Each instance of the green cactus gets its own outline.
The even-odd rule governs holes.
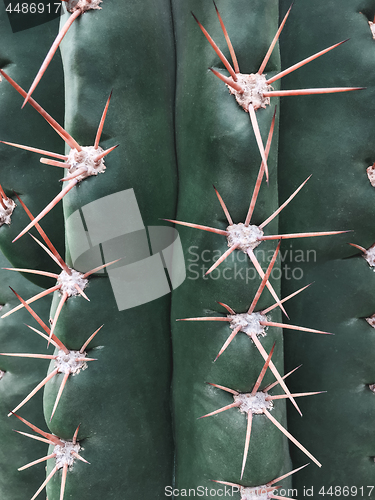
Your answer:
[[[358,495],[370,497],[374,451],[372,440],[373,374],[371,351],[373,300],[370,266],[374,263],[371,224],[373,115],[370,92],[346,92],[370,86],[374,47],[370,29],[375,10],[369,0],[354,5],[350,0],[300,1],[292,8],[284,0],[217,2],[159,0],[121,4],[69,0],[59,34],[65,85],[64,130],[46,112],[62,125],[62,72],[55,42],[38,74],[37,68],[49,47],[29,44],[33,57],[22,53],[22,45],[33,38],[32,30],[4,37],[7,52],[1,55],[3,110],[12,109],[14,124],[3,131],[1,182],[4,189],[3,204],[17,194],[11,225],[0,228],[0,247],[16,269],[53,295],[51,311],[34,311],[31,297],[36,288],[9,271],[5,282],[15,279],[16,304],[25,316],[31,314],[55,349],[47,374],[44,361],[5,357],[1,386],[7,388],[8,366],[27,367],[28,392],[23,386],[1,404],[3,415],[11,410],[46,441],[47,473],[21,481],[0,471],[0,490],[5,500],[39,494],[46,487],[49,500],[182,496],[190,489],[203,498],[210,498],[218,488],[229,487],[243,500],[309,496],[303,488],[313,488],[314,499],[330,490],[338,497]],[[142,304],[135,300],[148,271],[157,268],[164,287],[156,300],[152,283],[142,291],[151,297]],[[2,354],[26,352],[42,341],[31,331],[29,348],[21,331],[15,347],[1,347]],[[177,224],[185,255],[186,281],[179,276],[178,251],[170,223]],[[21,312],[9,311],[2,321],[5,340],[21,317]],[[42,241],[49,257],[24,233],[30,229]],[[125,298],[119,293],[119,283],[127,280],[131,290]],[[10,443],[8,419],[3,426],[4,443]],[[25,117],[25,135],[17,135],[21,117]],[[45,34],[56,25],[50,22],[37,29]],[[9,142],[28,146],[28,151],[11,148]],[[24,399],[35,386],[40,389],[30,401]],[[54,130],[66,141],[65,153]],[[44,454],[38,448],[29,462]],[[162,244],[168,241],[172,250],[167,254]],[[60,194],[58,180],[67,180]],[[53,167],[66,165],[68,174]],[[39,397],[44,386],[43,410]],[[1,26],[8,26],[4,12]]]

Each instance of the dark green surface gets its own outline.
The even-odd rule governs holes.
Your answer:
[[[16,407],[39,382],[45,377],[48,361],[41,359],[32,359],[0,356],[0,370],[7,372],[0,381],[0,496],[2,500],[23,500],[30,497],[34,494],[45,479],[45,471],[43,463],[19,472],[18,468],[43,456],[47,455],[48,445],[14,433],[12,429],[28,432],[26,427],[17,421],[15,417],[7,417],[8,412]],[[0,320],[0,352],[36,353],[40,354],[47,353],[46,342],[35,333],[27,328],[24,323],[36,325],[28,312],[23,309],[6,318]],[[1,283],[0,298],[2,315],[20,303],[9,288],[9,285],[22,295],[38,293],[42,290],[18,274],[0,270]],[[45,427],[42,409],[42,391],[33,397],[24,407],[19,410],[19,414],[38,426]],[[47,321],[51,302],[47,297],[35,304],[35,310]],[[0,253],[0,266],[9,266],[9,262]]]
[[[174,366],[173,384],[176,450],[176,488],[212,487],[211,479],[239,483],[246,431],[246,418],[234,409],[200,421],[196,418],[233,402],[231,396],[204,383],[211,382],[242,391],[251,391],[263,364],[263,359],[246,335],[239,333],[223,355],[213,364],[215,357],[231,332],[227,323],[174,322],[176,318],[203,316],[218,316],[225,312],[215,301],[225,302],[238,312],[246,312],[259,284],[259,278],[246,280],[246,270],[252,277],[253,268],[244,253],[238,251],[209,276],[203,279],[201,267],[206,265],[204,273],[227,248],[226,237],[179,226],[187,263],[187,281],[173,293],[172,322]],[[190,14],[191,9],[229,58],[224,38],[212,2],[173,2],[177,48],[177,70],[176,133],[179,174],[179,202],[176,219],[226,229],[227,223],[213,188],[214,183],[224,199],[235,222],[244,222],[260,164],[260,157],[247,113],[240,108],[223,83],[206,69],[211,66],[222,68],[220,61]],[[232,40],[242,72],[256,72],[277,29],[278,15],[278,2],[239,1],[231,4],[219,2],[218,6]],[[255,416],[248,460],[242,484],[247,485],[264,484],[289,469],[290,465],[286,439],[264,416]],[[253,222],[259,224],[278,207],[276,174],[277,126],[270,158],[270,188],[262,187]],[[276,339],[274,361],[282,373],[283,368],[283,342],[280,332],[273,329],[262,342],[268,352]],[[273,106],[257,113],[264,141],[267,136],[274,110]],[[285,405],[279,402],[273,415],[285,424]],[[265,291],[256,310],[274,302],[269,293]],[[277,48],[269,64],[270,70],[276,71],[280,65]],[[259,246],[269,256],[276,247],[275,241]],[[279,230],[275,219],[266,229],[268,235]],[[280,313],[273,311],[273,319],[280,320]],[[269,372],[265,380],[275,380]],[[263,269],[267,265],[259,254]],[[281,283],[273,281],[276,291]]]
[[[374,274],[356,250],[347,245],[349,241],[368,248],[374,241],[374,190],[367,179],[366,167],[374,162],[374,102],[373,70],[375,59],[375,47],[366,17],[358,11],[367,12],[369,20],[374,17],[374,3],[369,1],[316,1],[312,10],[310,1],[296,1],[288,26],[288,35],[281,38],[282,67],[286,67],[314,52],[348,37],[350,41],[323,58],[286,77],[282,84],[284,89],[320,86],[366,86],[368,90],[342,95],[283,98],[281,105],[279,170],[280,194],[284,197],[289,190],[290,180],[314,174],[307,189],[281,217],[281,228],[285,233],[302,230],[351,229],[355,231],[349,235],[293,242],[293,250],[302,249],[304,257],[309,249],[316,248],[316,262],[293,262],[291,266],[302,268],[306,281],[316,281],[301,300],[292,303],[289,309],[292,322],[309,324],[335,333],[335,337],[327,338],[301,333],[285,335],[286,355],[286,370],[303,361],[304,374],[289,381],[292,390],[318,389],[329,391],[325,396],[305,400],[305,415],[302,421],[291,412],[288,416],[289,427],[309,447],[315,446],[323,464],[322,471],[310,466],[295,476],[295,485],[301,494],[303,486],[314,486],[314,498],[322,498],[317,494],[321,486],[364,486],[365,496],[369,493],[365,486],[374,484],[374,468],[375,442],[373,420],[375,405],[374,395],[367,387],[375,380],[374,357],[374,330],[362,319],[374,313]],[[293,449],[292,456],[295,466],[303,463],[304,457]],[[282,293],[287,294],[295,285],[285,280]]]
[[[0,183],[8,196],[14,197],[13,190],[20,195],[35,217],[60,191],[62,185],[58,181],[62,176],[59,168],[41,164],[39,160],[42,155],[26,151],[0,143]],[[58,19],[24,31],[13,33],[3,3],[1,3],[0,24],[0,67],[24,89],[28,89],[55,36],[58,25]],[[0,85],[0,107],[1,111],[0,130],[0,140],[26,145],[58,153],[63,153],[63,142],[58,135],[38,113],[29,104],[21,111],[23,99],[4,78]],[[39,246],[31,240],[27,234],[14,244],[10,243],[30,221],[30,220],[16,199],[17,206],[13,214],[11,226],[3,225],[0,229],[0,245],[3,252],[15,267],[38,269],[56,272],[58,268]],[[33,96],[59,123],[63,123],[64,111],[63,77],[60,53],[57,52],[45,76]],[[42,226],[61,253],[64,248],[64,234],[61,204],[43,219]],[[53,286],[52,279],[28,274],[26,277],[40,286],[47,287]]]

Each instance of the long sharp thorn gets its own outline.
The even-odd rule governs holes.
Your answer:
[[[39,354],[19,353],[0,353],[0,355],[4,356],[21,357],[29,358],[42,359],[56,359],[57,357],[58,356],[50,355]]]
[[[352,231],[329,231],[327,232],[317,232],[305,233],[287,234],[275,235],[267,236],[263,236],[259,239],[263,240],[284,239],[299,238],[308,237],[325,236],[330,235],[334,235],[346,233]]]
[[[262,392],[267,392],[271,389],[279,384],[279,381],[277,381],[269,385],[262,390]],[[282,377],[283,381],[284,380],[288,377],[303,365],[300,365],[295,368]]]
[[[57,471],[58,470],[57,466],[55,466],[50,473],[46,479],[38,490],[32,498],[31,500],[35,500],[35,499],[47,485]]]
[[[215,415],[222,412],[232,408],[238,407],[241,404],[239,403],[233,403],[231,404],[226,406],[219,409],[215,411],[198,418],[200,419]]]
[[[1,185],[0,186],[0,193],[3,199],[7,200],[8,198],[5,193]],[[2,142],[1,140],[0,142]]]
[[[364,247],[351,243],[348,244],[358,249],[364,253],[368,252],[367,251]]]
[[[101,119],[98,128],[94,144],[94,149],[98,149],[99,144],[107,113],[110,101],[112,96],[113,90],[112,90],[107,100]]]
[[[298,193],[304,186],[311,177],[311,174],[293,193],[276,211],[259,226],[262,229],[278,215],[290,202]]]
[[[321,94],[325,94],[346,92],[350,91],[363,90],[366,88],[364,87],[340,87],[336,88],[332,87],[333,88],[319,88],[301,89],[291,90],[269,91],[263,92],[263,97],[268,97],[281,96],[279,97],[288,96],[312,95]]]
[[[5,204],[2,196],[0,196],[0,203],[4,210],[6,210],[6,208],[7,208]]]
[[[217,7],[215,1],[213,1],[218,18],[228,46],[231,56],[234,68],[235,73],[239,73],[240,72],[238,63],[237,58],[228,34],[221,16]]]
[[[91,358],[83,357],[81,358],[74,358],[78,361],[87,362],[92,361],[96,361],[99,359],[95,358]]]
[[[74,285],[80,295],[88,301],[90,301],[90,300],[87,296],[79,286],[77,283]]]
[[[309,463],[308,463],[285,474],[267,483],[267,486],[270,486],[284,479],[297,472],[301,470],[309,465]]]
[[[60,289],[60,285],[57,285],[53,287],[42,292],[31,298],[24,302],[27,304],[33,303],[35,301],[59,289]],[[10,315],[24,307],[23,303],[14,308],[3,315],[2,314],[1,318],[4,318]]]
[[[290,13],[293,3],[292,3],[287,12],[271,44],[261,65],[258,71],[259,75],[263,74],[264,71],[270,57],[282,31],[288,17]]]
[[[209,227],[201,225],[190,223],[184,222],[168,219],[161,219],[172,223],[181,225],[211,232],[222,235],[227,236],[228,232],[227,231]]]
[[[43,431],[23,418],[17,414],[13,412],[10,413],[12,414],[30,428],[35,432],[36,432],[51,442],[56,445],[61,445],[62,441],[56,436],[52,434]],[[18,432],[20,431],[15,431]]]
[[[234,329],[222,347],[216,357],[214,361],[215,363],[219,357],[220,357],[230,344],[237,334],[241,329],[241,326],[238,326],[238,327]]]
[[[193,16],[203,33],[206,37],[212,47],[232,77],[234,81],[237,81],[237,77],[235,72],[227,59],[211,37],[206,30],[193,13],[192,14]]]
[[[253,214],[260,188],[263,179],[264,171],[264,163],[262,160],[261,164],[256,182],[252,196],[248,212],[245,221],[245,226],[249,226],[251,218]],[[272,120],[270,129],[266,144],[265,153],[266,159],[268,160],[269,153],[272,141],[274,129],[276,114],[276,107],[274,113]]]
[[[25,465],[25,466],[18,468],[18,471],[21,471],[26,469],[32,466],[37,464],[49,460],[47,459],[55,458],[57,454],[53,453],[49,455],[41,458]]]
[[[266,178],[267,184],[269,180],[269,174],[267,160],[259,128],[258,122],[256,116],[255,110],[252,104],[249,104],[249,114],[253,129],[256,139],[261,157],[264,164],[264,166]]]
[[[33,227],[60,201],[78,182],[76,179],[70,182],[46,207],[14,240],[11,242],[15,242]]]
[[[296,402],[292,396],[282,377],[281,376],[273,362],[272,363],[272,359],[269,363],[269,367],[272,372],[279,383],[301,416],[302,414]],[[251,337],[257,348],[260,353],[265,361],[267,360],[268,354],[259,340],[256,335],[257,334],[252,334]]]
[[[231,320],[230,318],[226,317],[196,317],[194,318],[188,318],[178,319],[175,321],[219,321],[230,322]]]
[[[40,81],[44,73],[48,67],[52,59],[60,44],[70,27],[74,21],[82,12],[79,8],[76,11],[72,13],[64,25],[53,43],[38,72],[30,88],[24,101],[21,110],[28,101],[30,97]]]
[[[231,79],[212,68],[209,68],[210,71],[221,80],[228,85],[234,89],[238,92],[242,94],[244,91],[244,89],[237,83]]]
[[[79,151],[83,150],[78,143],[53,119],[33,98],[29,98],[29,102],[36,110],[51,126],[70,147]],[[0,68],[0,73],[15,89],[21,96],[25,98],[27,94],[18,84],[1,69]]]
[[[44,271],[35,270],[18,268],[2,268],[2,269],[11,271],[15,271],[24,273],[28,273],[40,275],[50,277],[57,279],[60,276],[57,274]]]
[[[63,467],[62,477],[61,482],[60,496],[60,500],[63,500],[64,496],[66,481],[68,469],[68,465],[66,462]]]
[[[51,343],[58,349],[62,349],[67,355],[69,351],[67,349],[58,338],[54,335],[52,339],[48,338],[50,337],[46,335],[42,332],[34,328],[29,325],[26,325],[27,327],[39,335],[43,338]],[[56,342],[55,340],[56,338]]]
[[[221,264],[234,250],[236,250],[239,244],[235,244],[226,251],[210,268],[205,274],[206,275],[210,274],[213,270]]]
[[[68,294],[65,290],[62,295],[55,313],[50,331],[49,338],[51,339],[54,333],[55,328],[57,323],[57,321],[61,312],[62,308],[68,297]],[[49,346],[49,340],[47,347]]]
[[[214,185],[213,186],[213,187],[217,196],[221,206],[223,210],[228,221],[229,225],[233,225],[233,221],[225,204],[221,196]]]
[[[274,351],[275,346],[275,342],[266,360],[258,378],[252,390],[251,395],[251,396],[255,396],[264,378],[266,372],[268,368]],[[288,397],[287,394],[286,397]]]
[[[241,485],[234,483],[232,483],[224,481],[214,480],[210,480],[213,482],[225,485],[232,486],[236,487],[241,488]]]
[[[267,84],[271,84],[275,81],[296,70],[306,64],[321,56],[335,48],[346,42],[348,39],[344,40],[331,46],[305,59],[283,71],[274,76],[267,80]]]
[[[317,465],[321,467],[320,463],[312,454],[308,452],[306,448],[297,441],[277,420],[276,420],[264,407],[263,412],[270,421],[291,441],[303,452]]]
[[[76,178],[83,174],[87,170],[86,167],[83,167],[78,169],[72,174],[67,176],[60,179],[58,180],[61,182],[66,182]]]
[[[48,326],[47,326],[29,305],[17,292],[10,287],[11,291],[15,294],[18,299],[27,310],[38,323],[45,331],[49,336],[50,330]]]
[[[251,433],[252,425],[252,412],[248,410],[247,417],[247,427],[245,443],[243,459],[241,473],[240,479],[242,480],[243,475],[247,459],[249,446],[250,442]]]
[[[57,153],[51,152],[37,148],[35,148],[18,144],[4,141],[0,141],[0,143],[1,143],[18,148],[28,151],[53,157],[61,160],[64,161],[68,159],[68,156],[59,154]]]
[[[120,258],[105,264],[97,267],[91,270],[84,274],[83,278],[86,278],[92,274],[101,270],[121,260],[121,258]]]
[[[68,267],[47,235],[40,225],[36,223],[35,227],[38,232],[50,250],[59,262],[59,266],[63,269],[70,275],[70,272]],[[15,193],[16,197],[31,220],[34,220],[34,217],[26,205],[19,196]]]
[[[300,293],[313,284],[311,283],[305,286],[293,293],[281,300],[280,302],[283,303],[287,301],[296,295]],[[279,306],[278,305],[277,303],[268,308],[260,312],[265,315],[266,314],[275,308]]]
[[[280,241],[274,253],[270,263],[266,272],[256,293],[248,311],[248,314],[251,314],[254,310],[263,291],[270,276],[280,249],[281,241]]]
[[[278,500],[296,500],[289,497],[273,495],[274,494],[269,494],[269,498],[272,498]]]
[[[87,464],[91,464],[90,463],[77,453],[73,451],[71,453],[74,457],[83,462]]]
[[[264,278],[264,273],[257,259],[253,250],[249,249],[248,252],[247,252],[254,266],[262,279]],[[267,281],[266,284],[267,287],[277,304],[287,317],[289,320],[289,317],[286,311],[276,293],[269,281]]]
[[[56,410],[61,397],[67,381],[69,377],[70,373],[68,372],[69,373],[65,373],[61,384],[55,401],[53,409],[51,414],[50,421],[51,422]]]
[[[328,391],[317,391],[319,392],[315,392],[297,393],[293,393],[292,395],[293,397],[297,397],[310,396],[320,394],[327,392]],[[277,395],[273,396],[270,396],[266,397],[266,400],[273,400],[284,399],[288,397],[287,395]]]
[[[51,373],[40,382],[20,404],[13,410],[8,414],[8,418],[10,416],[17,411],[25,404],[50,380],[58,373],[58,368],[55,368]]]
[[[27,433],[16,430],[14,430],[14,432],[30,438],[36,440],[49,444],[53,445],[56,443],[54,443],[50,440],[37,436]]]
[[[275,322],[265,321],[263,321],[259,323],[265,326],[272,326],[276,327],[289,329],[296,330],[313,333],[329,335],[334,335],[331,333],[314,329],[307,328],[293,325],[286,324]]]
[[[221,385],[210,383],[207,384],[210,385],[214,387],[230,393],[234,395],[238,395],[239,393],[239,392]]]
[[[103,324],[92,334],[82,346],[79,352],[80,352],[82,355],[86,348],[90,343],[96,335],[102,328],[105,325]]]
[[[75,432],[72,439],[73,444],[76,444],[79,431],[81,424],[79,424],[75,431]]]
[[[229,306],[228,305],[218,301],[217,303],[222,306],[231,314],[235,314],[235,311]]]
[[[50,158],[42,158],[44,157],[40,158],[40,163],[45,164],[50,166],[54,166],[66,169],[69,169],[71,166],[72,165],[65,162],[61,162],[49,159]]]
[[[64,270],[68,270],[68,268],[64,261],[64,265],[61,263],[59,259],[55,256],[53,252],[52,252],[42,243],[35,237],[30,233],[29,234],[33,239],[54,261],[59,267]],[[70,274],[71,274],[70,270],[69,273]]]
[[[119,147],[119,144],[118,144],[114,146],[109,148],[98,155],[96,156],[94,160],[97,161],[98,161],[109,154],[111,152],[118,147]]]

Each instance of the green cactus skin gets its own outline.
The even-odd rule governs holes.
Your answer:
[[[11,226],[4,225],[0,229],[0,245],[3,252],[15,267],[37,269],[55,272],[56,268],[44,251],[27,236],[21,241],[15,244],[11,243],[13,239],[29,222],[28,217],[14,196],[13,191],[20,195],[35,217],[60,190],[61,169],[39,163],[40,155],[2,144],[0,150],[1,178],[0,182],[7,195],[15,199],[17,206],[13,213]],[[58,19],[14,34],[11,30],[8,18],[4,7],[0,19],[1,41],[0,66],[23,87],[27,87],[30,74],[34,73],[44,55],[45,47],[51,43],[58,25]],[[6,141],[61,153],[63,145],[59,137],[38,113],[29,105],[21,112],[22,98],[4,79],[1,85],[0,105],[3,118],[0,124],[0,140]],[[60,54],[53,61],[50,70],[52,77],[44,80],[35,95],[35,99],[43,101],[43,106],[59,123],[63,123],[64,115],[63,77]],[[61,253],[64,248],[64,226],[61,207],[57,207],[53,214],[49,214],[42,222],[43,227]],[[51,286],[51,279],[35,275],[24,274],[29,280],[45,288]]]
[[[224,253],[228,247],[224,236],[179,226],[188,268],[186,283],[172,294],[172,320],[174,372],[173,387],[176,442],[176,488],[214,487],[210,479],[239,483],[246,431],[246,418],[236,408],[202,420],[196,418],[233,402],[231,395],[207,385],[211,382],[241,391],[251,390],[264,363],[263,359],[248,337],[241,332],[217,361],[212,363],[231,331],[227,323],[195,322],[174,322],[179,318],[203,316],[220,316],[227,311],[215,302],[225,302],[237,312],[246,312],[261,281],[257,277],[246,284],[244,277],[253,267],[244,253],[235,251],[234,263],[231,258],[203,280],[201,267],[206,265],[205,272],[213,263],[213,252]],[[228,225],[213,188],[213,183],[226,203],[234,222],[244,222],[261,161],[248,115],[237,104],[224,85],[206,68],[223,66],[190,14],[191,9],[228,58],[230,56],[212,3],[191,2],[173,3],[177,44],[177,96],[176,135],[180,190],[177,219],[223,229]],[[248,2],[218,5],[238,58],[241,72],[256,72],[277,29],[278,19],[278,2],[255,3],[249,8]],[[282,434],[263,416],[254,416],[249,453],[242,484],[254,486],[267,482],[290,469],[288,446]],[[278,207],[276,171],[277,131],[274,136],[269,163],[271,181],[269,189],[262,189],[253,220],[258,224]],[[281,373],[283,369],[283,342],[280,330],[272,329],[262,342],[268,353],[276,339],[274,361]],[[274,110],[273,106],[257,113],[263,138],[267,136]],[[280,62],[276,49],[267,67],[271,73],[280,69]],[[272,414],[285,425],[285,403],[281,402]],[[269,292],[264,291],[257,310],[274,302]],[[276,246],[274,242],[264,242],[260,247],[269,256]],[[273,220],[270,231],[278,231],[277,220]],[[224,268],[229,268],[227,281],[221,274]],[[279,312],[273,311],[274,322],[281,319]],[[275,379],[268,372],[264,384]],[[272,282],[278,294],[280,281]],[[234,278],[236,270],[242,272],[243,277]],[[267,265],[258,252],[263,268]],[[206,250],[202,258],[195,257]],[[199,279],[194,278],[198,269]]]
[[[0,370],[6,372],[0,380],[0,440],[2,444],[0,451],[0,483],[1,499],[6,500],[23,500],[29,496],[31,492],[36,491],[45,478],[45,471],[43,465],[38,466],[19,472],[18,468],[40,457],[47,455],[47,445],[12,432],[13,428],[24,432],[25,428],[17,425],[13,418],[7,418],[8,412],[18,404],[45,376],[48,361],[23,358],[0,356]],[[24,310],[1,320],[0,336],[1,352],[47,353],[46,344],[42,339],[27,328],[23,323],[30,323],[30,315]],[[42,290],[27,280],[19,274],[1,270],[0,274],[1,284],[0,294],[1,314],[18,305],[18,300],[9,288],[11,286],[25,293],[36,294]],[[45,426],[42,410],[42,394],[39,393],[27,403],[24,409],[30,419],[38,426]],[[50,305],[48,298],[39,301],[35,308],[38,313],[44,317],[48,316]],[[0,254],[0,267],[9,266],[9,262]]]
[[[79,439],[83,439],[84,455],[91,465],[76,463],[67,480],[66,495],[82,499],[103,498],[135,498],[141,494],[144,499],[163,498],[165,485],[172,484],[173,462],[173,444],[170,407],[171,352],[170,339],[170,295],[136,308],[119,312],[108,277],[92,277],[87,290],[91,303],[79,297],[70,299],[63,308],[56,330],[57,336],[71,348],[77,347],[101,324],[105,325],[92,344],[102,348],[92,352],[98,360],[77,376],[70,378],[50,427],[57,436],[70,439],[77,425],[81,423]],[[66,112],[66,127],[81,145],[92,145],[101,114],[111,89],[113,94],[103,132],[101,144],[105,148],[120,143],[119,148],[107,157],[105,173],[84,181],[64,199],[65,218],[87,203],[133,187],[145,226],[161,226],[159,217],[175,213],[176,197],[176,175],[173,122],[174,84],[174,52],[169,1],[146,2],[129,2],[119,10],[112,4],[103,5],[103,10],[87,12],[76,21],[65,38],[61,47],[65,74]],[[48,423],[61,379],[57,378],[46,388],[44,400],[45,417]],[[61,476],[59,472],[48,486],[48,500],[59,499]],[[108,58],[99,56],[104,52],[110,54]],[[154,178],[159,178],[156,190]]]
[[[295,476],[295,486],[301,492],[304,485],[314,486],[314,499],[322,486],[348,486],[364,487],[365,495],[370,494],[367,485],[373,485],[375,449],[373,419],[375,408],[374,394],[368,388],[375,378],[373,358],[374,350],[374,331],[363,319],[374,314],[374,274],[358,251],[347,245],[349,241],[367,248],[374,243],[374,189],[367,180],[366,169],[374,161],[374,99],[373,70],[375,59],[375,47],[366,18],[373,20],[375,3],[369,1],[315,2],[312,10],[308,1],[297,1],[290,20],[288,36],[280,40],[284,66],[302,57],[313,32],[317,43],[313,50],[341,37],[350,39],[345,48],[287,77],[286,88],[315,84],[331,85],[333,81],[345,85],[349,82],[366,86],[367,91],[323,99],[309,98],[283,101],[281,108],[279,175],[281,197],[286,195],[286,181],[298,171],[303,176],[313,171],[315,181],[287,212],[282,214],[280,225],[282,231],[293,231],[308,222],[311,227],[343,227],[354,230],[334,245],[332,240],[318,239],[312,247],[307,240],[293,243],[293,251],[316,249],[317,261],[292,264],[303,269],[304,279],[315,282],[303,300],[291,303],[288,312],[297,321],[306,321],[335,333],[335,337],[323,340],[314,336],[285,337],[286,369],[303,360],[305,370],[303,378],[289,379],[292,391],[305,387],[305,380],[313,387],[324,385],[329,394],[313,400],[307,398],[303,400],[304,419],[295,418],[292,412],[288,415],[289,428],[296,431],[308,448],[316,443],[323,466],[319,472],[310,466]],[[284,295],[295,285],[284,279],[282,286]],[[292,449],[293,464],[300,464],[303,457]]]

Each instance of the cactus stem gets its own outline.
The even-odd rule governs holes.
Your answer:
[[[263,92],[263,97],[282,96],[293,96],[306,95],[325,94],[345,92],[352,91],[360,90],[364,90],[366,87],[339,87],[335,88],[333,87],[331,88],[317,88],[303,89],[289,90],[271,91],[267,91]]]
[[[240,479],[242,480],[243,475],[246,464],[248,453],[249,446],[250,442],[253,415],[251,411],[250,410],[247,414],[247,426],[244,451],[242,466]]]
[[[203,26],[192,12],[192,15],[210,44],[224,65],[228,71],[235,82],[237,81],[237,77],[235,72],[227,59]]]
[[[80,10],[76,10],[68,19],[64,25],[53,43],[38,72],[26,96],[21,108],[22,109],[28,101],[31,95],[37,86],[50,63],[61,42],[69,29],[75,20],[83,12]]]
[[[48,213],[54,208],[57,204],[78,182],[75,178],[61,191],[33,221],[12,241],[13,243],[21,237],[33,227]]]
[[[69,377],[70,373],[68,372],[66,373],[65,373],[58,392],[54,405],[53,409],[51,414],[50,421],[51,422],[56,410],[61,397],[67,381]]]
[[[248,314],[251,314],[254,310],[264,289],[269,278],[271,274],[273,268],[276,261],[277,256],[280,249],[281,241],[280,241],[274,253],[270,263],[266,272],[258,289],[250,306],[248,310]],[[280,303],[281,305],[281,300]]]
[[[346,39],[327,48],[305,59],[283,71],[279,73],[271,78],[267,80],[267,84],[270,84],[277,80],[298,69],[308,63],[321,56],[344,43],[350,39]]]
[[[52,372],[43,379],[29,394],[26,398],[23,399],[21,403],[8,414],[8,418],[10,416],[21,408],[25,404],[42,388],[47,384],[47,382],[51,380],[58,372],[58,368],[55,368]]]
[[[264,71],[270,57],[277,42],[289,15],[293,5],[293,3],[292,3],[283,19],[283,20],[271,44],[261,65],[258,71],[258,74],[261,75]]]
[[[36,148],[26,146],[14,143],[4,141],[0,141],[0,143],[1,143],[12,146],[18,148],[44,155],[51,156],[51,157],[63,160],[67,160],[68,156],[59,154]],[[60,162],[57,166],[61,166]],[[45,163],[47,162],[43,162],[41,163]]]
[[[81,151],[81,148],[77,142],[71,137],[69,133],[64,130],[43,108],[31,97],[28,102],[33,106],[36,110],[51,126],[70,147],[79,151]],[[0,68],[0,73],[13,87],[19,93],[24,97],[27,95],[25,91],[10,77]]]
[[[228,34],[221,16],[214,0],[213,1],[218,18],[228,46],[231,56],[235,72],[235,73],[239,73],[239,67],[236,55]]]
[[[258,391],[258,390],[264,378],[266,372],[269,366],[275,347],[275,342],[267,358],[256,382],[251,392],[251,396],[253,396],[253,398]],[[289,397],[286,394],[285,397]]]
[[[21,272],[34,274],[51,277],[57,279],[59,275],[57,274],[44,271],[34,270],[19,268],[3,268],[1,269],[7,270]]]
[[[0,355],[5,356],[21,357],[41,359],[57,359],[57,356],[53,355],[37,354],[33,354],[25,353],[27,354],[21,353],[0,353]]]
[[[49,455],[29,463],[22,467],[18,468],[18,471],[21,471],[26,469],[32,466],[52,458],[55,458],[57,454],[53,453]]]
[[[206,275],[210,274],[210,273],[220,265],[232,252],[238,248],[239,244],[239,243],[232,245],[225,253],[221,255],[221,256],[209,269],[205,274]]]
[[[222,306],[231,314],[235,314],[235,311],[229,306],[228,305],[221,302],[217,302],[218,304]]]
[[[292,194],[275,212],[262,223],[258,226],[262,229],[274,219],[290,202],[298,193],[304,186],[311,177],[311,174]]]
[[[313,283],[311,283],[305,286],[293,293],[281,300],[280,302],[283,303],[290,299],[296,295],[300,293],[311,285]],[[278,307],[278,304],[276,303],[274,304],[268,308],[262,311],[260,312],[265,315],[272,310],[277,307]]]
[[[109,104],[112,96],[113,90],[112,90],[109,96],[104,109],[98,128],[94,144],[94,149],[98,149],[99,144],[101,136],[105,121],[108,110]]]
[[[306,448],[283,427],[264,407],[263,411],[264,415],[291,441],[303,452],[317,465],[321,467],[320,463],[312,454],[308,452]]]
[[[229,388],[216,384],[212,383],[207,383],[212,386],[220,389],[224,391],[228,392],[232,394],[237,395],[239,394],[239,392]]]
[[[264,173],[264,164],[262,161],[259,171],[258,175],[252,196],[248,212],[244,224],[247,228],[249,226],[250,222],[255,206],[259,192]],[[272,120],[266,145],[265,152],[266,157],[268,161],[268,157],[271,145],[274,129],[276,114],[276,107],[274,113]]]
[[[253,130],[255,135],[262,161],[264,165],[264,169],[267,183],[269,182],[269,175],[268,170],[267,159],[264,148],[259,128],[258,122],[256,116],[255,109],[253,105],[254,104],[249,103],[248,109],[251,122]]]
[[[321,334],[332,335],[334,334],[328,332],[306,328],[298,326],[286,324],[267,321],[260,321],[260,324],[264,326],[271,326],[301,331],[308,332]]]
[[[217,196],[221,206],[224,212],[226,217],[229,224],[229,225],[233,225],[233,221],[227,208],[221,196],[215,186],[213,184],[213,187]]]
[[[241,94],[245,92],[244,91],[243,87],[229,78],[222,74],[216,70],[212,68],[209,68],[210,71],[221,80],[228,85]]]
[[[240,405],[239,401],[231,404],[221,408],[203,416],[197,418],[200,419],[215,415],[222,412],[232,408],[239,407]]]
[[[40,163],[58,167],[63,168],[68,168],[68,170],[71,166],[71,165],[66,163],[60,162],[45,158],[41,157],[43,158],[40,158]]]
[[[222,347],[216,357],[214,361],[215,362],[220,357],[230,344],[237,334],[241,329],[241,326],[238,326],[238,327],[234,329]]]
[[[298,238],[311,237],[320,236],[335,235],[350,232],[350,230],[345,230],[347,231],[339,231],[317,232],[305,233],[287,234],[279,235],[263,236],[262,235],[261,240],[285,239]]]

